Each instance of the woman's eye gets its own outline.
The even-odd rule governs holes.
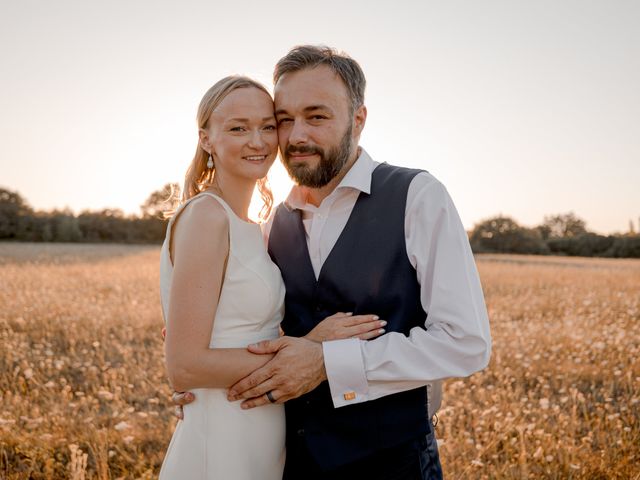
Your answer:
[[[263,128],[268,131],[272,131],[276,130],[276,126],[274,125],[268,125]]]
[[[235,132],[241,132],[245,130],[245,128],[243,127],[237,126],[239,127],[234,127],[230,129],[230,131]]]

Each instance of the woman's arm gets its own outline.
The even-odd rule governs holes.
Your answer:
[[[210,349],[209,345],[223,279],[226,261],[229,253],[229,228],[228,219],[222,206],[215,200],[206,196],[192,202],[175,221],[171,249],[174,268],[170,296],[165,345],[166,364],[170,382],[175,390],[182,391],[197,388],[211,388],[228,387],[266,363],[272,356],[251,354],[246,348],[228,349]]]

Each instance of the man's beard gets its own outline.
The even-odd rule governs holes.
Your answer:
[[[336,177],[348,161],[352,151],[352,125],[350,124],[347,129],[340,142],[339,146],[329,148],[327,152],[323,149],[317,146],[297,146],[289,145],[284,153],[284,165],[290,176],[298,185],[314,188],[319,188],[323,187]],[[290,160],[290,154],[299,153],[305,154],[308,153],[319,155],[320,160],[317,166],[313,169],[306,165],[302,164],[291,165]]]

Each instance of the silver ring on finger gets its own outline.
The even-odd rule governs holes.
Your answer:
[[[273,396],[272,391],[268,391],[266,394],[266,396],[270,403],[276,403],[276,399]]]

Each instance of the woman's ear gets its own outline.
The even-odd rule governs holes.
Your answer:
[[[211,143],[210,138],[208,132],[204,129],[200,128],[199,131],[199,141],[201,148],[207,152],[207,153],[211,154]]]

